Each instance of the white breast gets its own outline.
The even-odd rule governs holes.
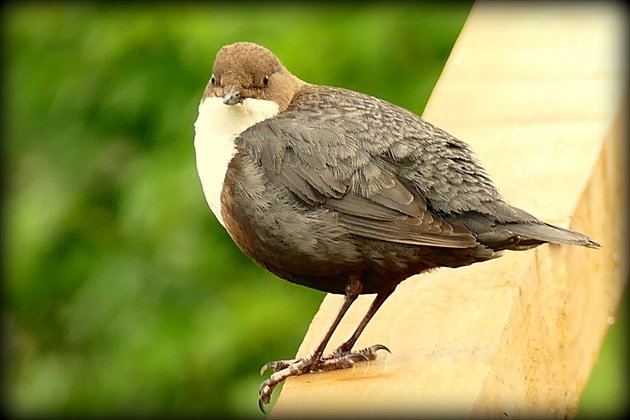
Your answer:
[[[194,143],[197,167],[203,190],[207,203],[221,224],[225,226],[221,212],[221,194],[228,165],[236,151],[234,141],[237,136],[245,130],[255,124],[278,114],[279,110],[278,106],[275,102],[263,100],[245,99],[241,104],[233,105],[224,105],[222,98],[211,97],[204,100],[200,103],[198,117],[195,123],[195,134]]]

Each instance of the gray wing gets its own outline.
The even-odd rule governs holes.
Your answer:
[[[495,250],[508,249],[523,249],[545,242],[598,246],[587,236],[541,222],[534,216],[505,202],[480,163],[466,144],[408,111],[384,101],[340,88],[312,87],[304,90],[295,97],[289,109],[276,117],[255,125],[243,133],[239,141],[249,155],[257,159],[269,177],[289,190],[303,203],[332,211],[338,215],[339,222],[355,235],[392,242],[458,248],[468,248],[480,243]]]
[[[476,246],[476,237],[465,226],[451,224],[429,211],[426,200],[411,181],[397,174],[393,162],[387,160],[391,155],[390,144],[371,141],[361,143],[361,136],[353,134],[353,130],[346,121],[343,129],[330,124],[320,124],[317,120],[286,115],[261,122],[242,133],[237,144],[259,162],[272,182],[281,184],[293,193],[298,200],[309,206],[316,206],[336,213],[340,223],[353,235],[385,241],[417,245],[457,248],[467,248]]]

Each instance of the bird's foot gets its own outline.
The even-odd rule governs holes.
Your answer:
[[[357,362],[375,360],[377,351],[384,350],[390,353],[392,352],[384,345],[378,344],[355,352],[344,350],[341,347],[330,354],[316,358],[312,356],[302,359],[297,359],[283,360],[270,362],[264,365],[261,370],[261,375],[265,373],[269,369],[273,370],[272,375],[262,383],[259,389],[259,408],[265,414],[264,406],[270,401],[274,388],[288,377],[294,376],[298,376],[309,373],[342,369],[350,367]]]

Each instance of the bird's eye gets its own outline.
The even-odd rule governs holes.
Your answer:
[[[217,83],[216,78],[213,73],[212,77],[211,75],[210,83],[212,86],[216,86]]]
[[[269,77],[268,75],[264,75],[262,81],[264,87],[268,86],[269,82]]]

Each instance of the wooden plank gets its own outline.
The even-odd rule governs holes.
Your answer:
[[[612,320],[628,272],[625,260],[627,195],[620,182],[628,176],[623,161],[626,111],[622,69],[623,13],[604,2],[579,6],[509,3],[476,3],[424,113],[425,118],[471,144],[507,200],[547,221],[587,233],[603,245],[602,250],[547,245],[525,252],[509,252],[497,260],[454,270],[443,269],[407,279],[382,307],[357,343],[357,349],[377,343],[387,344],[393,352],[346,370],[307,375],[288,379],[270,417],[311,416],[428,416],[441,414],[492,417],[572,417],[610,321]],[[341,296],[327,295],[298,352],[298,358],[307,355],[321,339],[341,304]],[[369,306],[373,296],[362,296],[344,319],[327,349],[333,350],[349,336]]]

